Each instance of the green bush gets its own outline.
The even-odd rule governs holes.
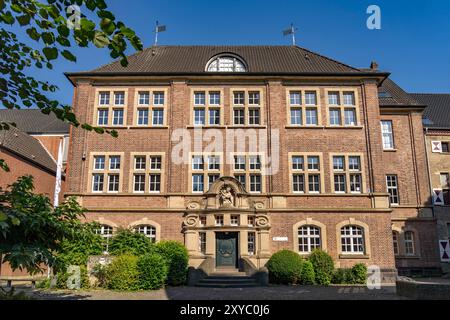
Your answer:
[[[298,254],[292,251],[288,250],[281,250],[272,255],[267,264],[267,267],[269,271],[269,279],[271,283],[284,284],[293,284],[300,283],[301,277],[302,268],[303,260]]]
[[[354,283],[359,284],[366,284],[367,278],[367,266],[361,263],[357,263],[359,264],[355,264],[351,269],[352,275],[353,275]]]
[[[156,246],[156,252],[160,254],[166,261],[168,268],[168,277],[167,275],[168,284],[174,286],[184,285],[187,279],[188,261],[189,258],[187,249],[184,245],[176,241],[160,241]]]
[[[354,283],[354,281],[352,269],[348,268],[339,268],[334,271],[332,279],[332,283],[337,284],[350,284]]]
[[[108,250],[110,254],[118,256],[124,254],[128,254],[137,256],[146,254],[154,251],[154,246],[150,239],[144,235],[127,229],[118,229],[117,233],[111,238],[109,242],[109,246]]]
[[[129,254],[125,254],[116,257],[106,268],[105,272],[106,276],[105,282],[106,288],[114,290],[125,291],[131,291],[140,289],[139,282],[139,273],[137,265],[138,259],[137,257]]]
[[[69,278],[69,277],[73,275],[73,273],[68,273],[66,268],[66,270],[62,270],[56,273],[56,287],[59,289],[69,289],[67,286],[67,282]],[[80,269],[80,287],[84,289],[88,289],[90,286],[89,278],[86,265],[79,265]]]
[[[166,261],[160,254],[155,253],[151,253],[139,257],[137,264],[137,266],[139,273],[139,281],[140,289],[149,290],[155,290],[163,287],[168,275],[168,267]]]
[[[311,262],[310,261],[306,261],[302,264],[301,275],[301,284],[307,285],[311,285],[315,284],[315,274],[313,266]]]
[[[330,285],[331,281],[334,270],[334,264],[333,260],[329,254],[322,250],[316,249],[311,254],[308,260],[312,263],[314,270],[316,278],[316,283],[322,285]]]

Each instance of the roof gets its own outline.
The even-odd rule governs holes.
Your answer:
[[[418,106],[423,107],[424,105],[422,102],[418,101],[412,96],[406,92],[391,79],[387,78],[378,89],[379,95],[379,103],[381,107],[392,106]]]
[[[311,74],[321,73],[332,74],[366,74],[370,72],[358,69],[297,46],[211,46],[160,46],[147,48],[128,57],[129,63],[127,67],[122,67],[119,60],[90,71],[74,73],[67,73],[68,76],[75,75],[136,74],[213,74],[204,70],[210,59],[220,54],[232,54],[242,58],[249,69],[244,74]],[[378,74],[372,70],[371,74]]]
[[[12,122],[16,123],[18,129],[29,134],[69,134],[69,124],[57,118],[55,114],[51,113],[48,115],[43,113],[38,109],[22,109],[18,110],[16,109],[12,110],[4,109],[0,111],[0,122]]]
[[[424,112],[423,117],[429,119],[433,123],[425,123],[423,126],[433,128],[446,128],[450,129],[450,94],[440,94],[418,93],[411,93],[410,95],[422,103],[428,105]]]
[[[32,162],[53,172],[56,172],[57,166],[55,160],[51,157],[42,144],[38,140],[27,134],[17,129],[17,128],[12,127],[8,130],[0,130],[0,148],[4,148]]]

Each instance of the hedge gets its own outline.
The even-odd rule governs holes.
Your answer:
[[[269,271],[269,280],[271,283],[284,284],[296,284],[300,283],[301,279],[302,268],[303,260],[297,253],[289,250],[281,250],[272,255],[267,264],[267,267]]]
[[[163,287],[168,275],[168,267],[165,259],[160,255],[156,253],[151,253],[139,257],[137,264],[139,275],[139,285],[140,289],[147,290],[155,290]]]

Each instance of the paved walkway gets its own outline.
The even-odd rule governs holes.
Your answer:
[[[119,292],[104,290],[73,291],[57,290],[53,291],[27,288],[23,290],[36,299],[55,300],[271,300],[273,299],[282,300],[382,300],[405,299],[395,294],[395,286],[385,286],[378,290],[370,290],[363,286],[332,286],[328,287],[312,286],[270,286],[266,287],[240,288],[218,288],[184,287],[169,287],[155,291],[127,292]]]

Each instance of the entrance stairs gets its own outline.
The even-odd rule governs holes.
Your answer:
[[[257,287],[261,285],[252,277],[247,275],[245,272],[241,272],[237,269],[217,269],[206,277],[200,280],[196,285],[198,287],[221,288],[236,288],[253,287]]]

